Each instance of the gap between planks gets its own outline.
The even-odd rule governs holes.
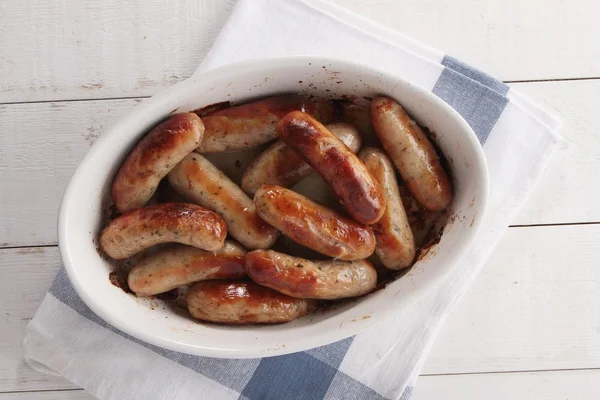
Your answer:
[[[534,224],[514,225],[509,225],[508,228],[511,229],[524,228],[528,228],[564,226],[569,226],[592,225],[599,225],[600,221],[596,222],[584,222],[562,223]],[[45,248],[58,247],[58,243],[51,244],[40,244],[9,246],[0,246],[0,250],[23,249],[41,248]],[[519,370],[514,372],[520,372]]]
[[[111,97],[98,97],[75,99],[64,99],[56,98],[58,99],[40,100],[22,101],[0,102],[0,106],[18,105],[25,104],[63,103],[78,102],[100,101],[123,100],[134,100],[138,99],[143,100],[153,96],[148,95],[146,96],[133,96]],[[598,77],[579,77],[557,78],[542,79],[520,80],[511,80],[503,81],[503,83],[508,84],[535,83],[561,82],[580,81],[589,81],[600,80],[600,76]],[[187,78],[183,78],[182,80],[189,79]]]

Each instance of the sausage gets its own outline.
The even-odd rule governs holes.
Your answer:
[[[280,230],[283,234],[302,245],[326,255],[343,260],[355,260],[367,258],[374,252],[376,244],[375,236],[369,227],[358,223],[337,213],[332,210],[317,203],[302,195],[285,188],[273,185],[263,185],[256,193],[254,199],[259,216],[271,225]]]
[[[128,278],[128,287],[139,296],[150,296],[165,292],[178,287],[202,280],[215,279],[239,279],[245,276],[244,262],[245,250],[239,245],[231,241],[226,241],[222,248],[214,252],[209,252],[189,246],[179,245],[172,248],[165,249],[144,258],[137,263],[129,273]]]
[[[204,131],[204,126],[200,118],[195,113],[183,113],[172,116],[154,128],[136,145],[120,168],[112,185],[112,199],[118,211],[123,213],[146,205],[156,190],[160,181],[171,169],[200,144]]]
[[[245,149],[263,144],[277,138],[276,126],[280,119],[291,111],[298,110],[314,113],[320,117],[331,113],[330,107],[324,102],[319,103],[313,102],[300,95],[283,95],[270,97],[244,104],[211,112],[201,116],[206,128],[204,139],[196,150],[200,153],[233,151]]]
[[[218,213],[226,222],[229,234],[243,245],[249,249],[268,248],[274,243],[278,235],[278,231],[260,218],[257,213],[253,201],[233,182],[203,156],[196,153],[191,153],[180,162],[168,175],[168,179],[172,186],[180,193],[201,205]]]
[[[312,261],[269,250],[256,250],[246,254],[246,273],[257,283],[293,297],[329,300],[363,295],[374,289],[377,281],[377,275],[375,267],[368,260],[346,261],[333,260],[325,261]]]
[[[278,125],[278,132],[282,140],[291,148],[304,158],[307,163],[313,167],[330,187],[350,216],[358,222],[365,224],[371,224],[375,222],[382,216],[385,209],[385,202],[382,190],[377,182],[369,173],[366,167],[350,149],[318,121],[306,113],[296,111],[285,116]]]
[[[292,186],[310,174],[313,170],[303,159],[282,141],[277,141],[258,156],[246,170],[242,178],[241,185],[242,189],[251,196],[259,189],[262,184],[271,184],[286,187]],[[355,153],[360,149],[362,140],[357,129],[351,125],[344,123],[327,124],[326,127],[344,143],[349,148]]]
[[[415,240],[410,226],[407,219],[407,215],[401,199],[393,165],[384,152],[379,149],[371,147],[363,149],[358,156],[364,163],[383,189],[387,205],[383,217],[372,226],[377,242],[375,252],[385,267],[396,270],[410,266],[415,256]]]
[[[401,175],[404,183],[419,203],[429,210],[434,211],[440,211],[444,209],[451,203],[453,195],[451,184],[447,175],[441,165],[437,154],[433,146],[423,131],[396,101],[386,97],[378,97],[371,102],[371,116],[374,129],[384,148]]]
[[[110,257],[117,260],[127,258],[144,249],[160,243],[176,242],[193,246],[209,251],[216,251],[222,247],[227,233],[226,225],[222,218],[215,213],[193,204],[179,203],[164,203],[151,205],[128,212],[110,222],[100,235],[100,247]]]
[[[214,322],[232,324],[269,324],[289,322],[308,313],[311,302],[307,300],[290,297],[252,282],[218,281],[203,281],[197,283],[190,288],[187,297],[187,304],[190,314],[197,319]]]

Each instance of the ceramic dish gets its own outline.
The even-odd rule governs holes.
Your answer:
[[[58,228],[60,252],[70,279],[79,296],[94,312],[110,324],[126,333],[151,344],[180,352],[213,357],[242,358],[273,356],[309,349],[349,337],[393,315],[439,284],[455,269],[477,236],[487,202],[488,178],[483,151],[473,131],[457,112],[430,92],[398,77],[366,66],[330,59],[299,57],[260,60],[236,64],[196,75],[145,101],[103,134],[78,167],[66,191],[61,205]],[[339,98],[342,94],[357,99],[383,94],[398,100],[418,122],[435,133],[435,139],[449,161],[454,179],[455,195],[441,240],[405,275],[380,290],[356,300],[342,303],[283,325],[255,326],[226,326],[196,322],[182,312],[177,312],[159,300],[138,298],[111,284],[108,278],[112,266],[99,255],[96,238],[106,222],[103,217],[113,177],[132,146],[152,127],[171,113],[189,111],[222,101],[241,102],[275,94],[296,92],[311,95]]]

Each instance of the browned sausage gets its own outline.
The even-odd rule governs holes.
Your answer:
[[[110,222],[100,235],[100,246],[105,253],[114,259],[124,259],[144,249],[160,243],[176,242],[189,245],[210,251],[218,250],[223,246],[227,231],[225,221],[215,213],[193,204],[179,203],[152,204],[129,212]]]
[[[371,147],[362,150],[359,155],[360,159],[364,162],[370,172],[377,180],[384,191],[387,206],[383,217],[372,226],[377,242],[375,251],[384,266],[390,269],[400,269],[410,266],[415,256],[415,240],[410,226],[408,222],[406,212],[401,199],[393,165],[389,159],[382,150]]]
[[[423,131],[396,101],[385,97],[380,97],[373,100],[371,104],[371,115],[374,128],[384,148],[400,173],[404,183],[416,199],[426,208],[432,211],[439,211],[445,209],[452,200],[452,187],[447,175],[441,165],[436,151]]]
[[[230,324],[284,323],[306,315],[309,310],[310,302],[304,299],[293,298],[252,282],[218,281],[201,281],[190,288],[187,297],[188,310],[192,316],[200,320]]]
[[[268,248],[274,243],[278,235],[278,231],[260,218],[257,213],[253,201],[233,182],[203,156],[196,153],[192,153],[182,160],[168,175],[169,182],[179,192],[201,205],[221,215],[227,224],[229,234],[246,247],[251,249]]]
[[[365,166],[351,150],[324,126],[308,114],[301,112],[292,112],[284,117],[278,125],[278,131],[281,138],[286,144],[304,158],[306,162],[314,168],[331,188],[349,214],[357,221],[364,224],[370,224],[375,222],[382,216],[385,209],[385,202],[382,190],[377,182],[369,173]]]
[[[202,153],[231,151],[244,149],[260,145],[277,138],[276,126],[280,119],[288,113],[295,110],[301,110],[321,116],[330,111],[328,104],[312,102],[300,95],[283,95],[263,99],[240,105],[219,110],[203,115],[202,119],[206,128],[204,139],[196,151]]]
[[[355,260],[367,258],[373,253],[376,243],[374,234],[369,227],[358,223],[331,210],[297,193],[279,186],[271,185],[263,185],[256,193],[254,199],[260,217],[290,238],[300,244],[326,255],[343,260]]]
[[[368,260],[348,261],[331,260],[327,261],[312,261],[269,250],[257,250],[246,254],[246,273],[256,282],[293,297],[317,299],[335,299],[358,296],[369,292],[375,288],[377,280],[377,274],[374,266]]]
[[[204,131],[204,126],[200,118],[193,112],[174,115],[150,131],[136,146],[130,153],[118,172],[112,186],[112,198],[117,209],[122,213],[144,206],[155,192],[161,179],[168,174],[171,169],[200,144]]]
[[[189,246],[179,245],[159,251],[140,260],[128,274],[128,287],[139,296],[150,296],[166,292],[172,289],[201,280],[216,279],[233,279],[245,277],[244,260],[246,251],[237,243],[227,240],[222,248],[214,252],[209,252]]]
[[[286,187],[292,186],[310,174],[313,170],[298,154],[291,149],[283,141],[277,141],[257,157],[247,169],[242,178],[241,186],[244,191],[252,196],[264,184],[271,184]],[[358,130],[349,124],[343,123],[325,125],[335,135],[347,146],[355,153],[360,149],[361,143],[361,138]]]

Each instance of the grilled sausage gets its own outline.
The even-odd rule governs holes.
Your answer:
[[[383,189],[386,202],[386,209],[382,218],[372,226],[377,242],[375,251],[381,261],[387,268],[396,270],[410,266],[415,256],[415,240],[410,226],[408,222],[406,212],[401,199],[393,165],[389,159],[382,150],[370,147],[363,149],[358,156],[364,163]]]
[[[373,100],[371,104],[371,117],[375,131],[387,153],[402,176],[403,182],[416,199],[427,209],[433,211],[439,211],[445,209],[450,203],[453,197],[451,184],[446,173],[442,167],[435,149],[423,131],[396,101],[385,97],[380,97]]]
[[[187,296],[187,304],[190,314],[197,319],[214,322],[232,324],[271,324],[288,322],[307,314],[311,303],[304,299],[293,298],[252,282],[216,281],[201,281],[191,287]]]
[[[376,244],[375,237],[371,229],[337,213],[297,193],[279,186],[271,185],[263,185],[256,193],[254,199],[259,216],[271,225],[279,229],[282,233],[298,243],[323,254],[342,260],[355,260],[367,258],[373,253]]]
[[[246,272],[257,283],[293,297],[329,300],[358,296],[369,292],[375,288],[377,280],[377,274],[374,266],[368,260],[348,261],[331,260],[327,261],[312,261],[269,250],[258,250],[247,253],[246,258]]]
[[[241,186],[243,190],[251,196],[264,184],[271,184],[286,187],[292,186],[310,174],[313,170],[303,159],[282,141],[277,141],[257,157],[247,169],[242,178]],[[362,139],[357,129],[351,125],[344,123],[327,124],[326,127],[344,143],[349,148],[355,153],[360,149]]]
[[[244,260],[245,250],[239,245],[231,241],[226,241],[222,248],[214,252],[209,252],[193,247],[180,245],[159,251],[140,260],[128,274],[128,287],[139,296],[150,296],[166,292],[172,289],[201,280],[216,279],[233,279],[245,277]]]
[[[124,259],[144,249],[160,243],[176,242],[193,246],[209,251],[216,251],[222,247],[227,233],[225,221],[215,213],[193,204],[179,203],[152,204],[129,212],[110,222],[100,235],[100,246],[107,255],[114,259]]]
[[[278,233],[276,229],[269,225],[258,216],[254,203],[241,189],[203,156],[196,153],[192,153],[182,160],[168,175],[169,182],[179,192],[201,205],[221,215],[227,224],[229,234],[247,248],[253,249],[270,247],[277,240]]]
[[[306,162],[316,170],[330,187],[352,218],[361,223],[366,224],[374,223],[382,216],[385,209],[385,202],[382,190],[377,182],[369,173],[365,166],[351,150],[324,126],[308,114],[301,112],[292,112],[284,117],[278,125],[278,132],[282,140],[291,148],[304,158]]]
[[[315,103],[299,95],[283,95],[263,99],[248,103],[211,112],[202,117],[206,129],[204,139],[196,150],[201,153],[233,151],[258,146],[277,138],[276,126],[280,119],[291,111],[300,110],[321,116],[332,112],[326,103]]]
[[[204,126],[200,118],[195,113],[183,113],[172,116],[151,130],[136,146],[128,156],[118,172],[112,186],[112,198],[117,209],[122,213],[144,206],[150,199],[155,192],[161,179],[168,174],[171,169],[200,144],[204,131]]]

